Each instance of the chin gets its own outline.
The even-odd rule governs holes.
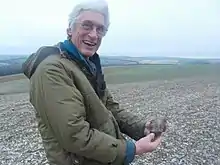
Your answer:
[[[87,57],[93,56],[95,53],[96,52],[87,51],[82,52],[83,55]]]

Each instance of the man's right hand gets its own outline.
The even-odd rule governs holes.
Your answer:
[[[162,138],[160,135],[159,137],[155,139],[155,134],[153,133],[151,133],[145,137],[141,138],[140,140],[136,141],[135,145],[136,147],[136,155],[141,155],[148,152],[152,152],[154,150],[158,147],[162,140]]]

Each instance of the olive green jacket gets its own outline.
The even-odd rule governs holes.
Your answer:
[[[41,47],[34,56],[29,59],[28,64],[23,65],[24,73],[30,80],[30,102],[35,108],[39,131],[41,135],[47,158],[50,164],[51,165],[69,165],[73,164],[88,165],[105,165],[109,164],[116,165],[122,165],[124,161],[126,146],[125,139],[122,134],[123,132],[136,140],[144,136],[144,125],[147,121],[138,121],[134,114],[129,113],[119,108],[119,104],[113,98],[107,88],[104,90],[105,94],[101,99],[98,97],[86,76],[79,67],[75,61],[69,59],[64,55],[57,53],[47,57],[41,62],[34,66],[30,63],[36,62],[36,58],[41,50],[45,48]],[[30,73],[35,66],[34,73],[30,75]]]

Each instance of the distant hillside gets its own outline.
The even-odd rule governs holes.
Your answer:
[[[119,56],[101,56],[101,62],[102,66],[113,66],[134,65],[174,65],[195,64],[210,64],[219,63],[220,65],[220,59],[190,59],[184,58],[164,57],[139,57]],[[21,69],[22,63],[26,60],[28,56],[26,55],[0,55],[0,76],[15,74],[21,73]]]

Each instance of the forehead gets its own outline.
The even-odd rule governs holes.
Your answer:
[[[93,11],[84,11],[81,13],[80,14],[78,18],[79,21],[82,22],[86,21],[90,21],[96,24],[103,25],[104,27],[104,16],[100,13]]]

